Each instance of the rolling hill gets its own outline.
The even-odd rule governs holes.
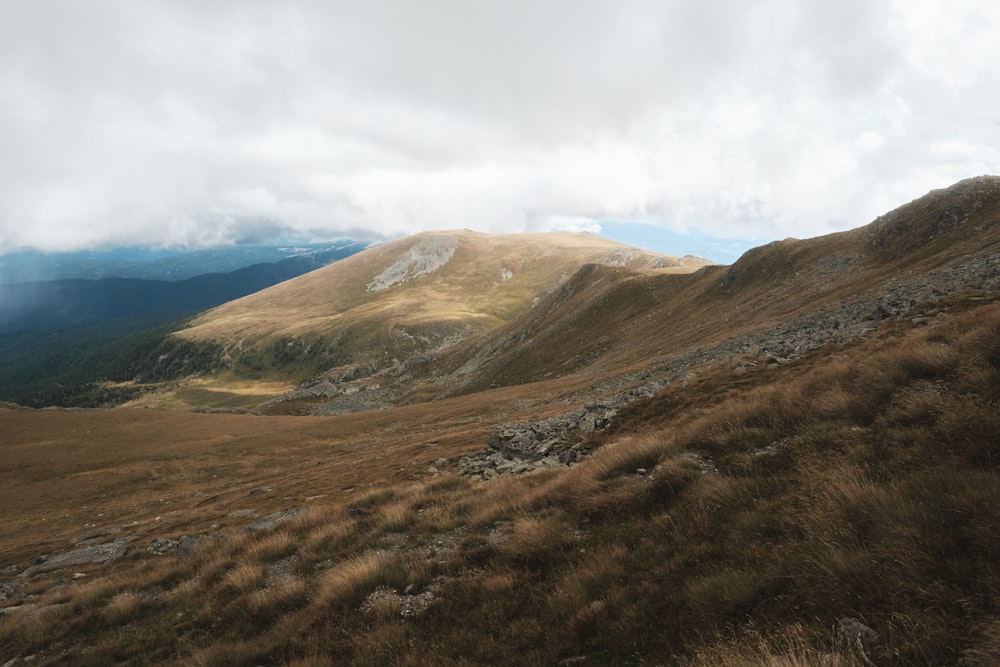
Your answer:
[[[215,345],[223,350],[214,369],[217,379],[198,378],[218,389],[217,400],[227,400],[225,382],[258,379],[298,381],[314,378],[367,378],[403,363],[412,363],[460,341],[481,335],[522,315],[570,279],[580,267],[589,263],[647,269],[665,273],[687,273],[709,263],[694,257],[672,258],[586,234],[485,235],[464,230],[422,234],[364,251],[335,264],[208,311],[176,334],[180,341]],[[199,397],[212,402],[211,388],[204,388]]]
[[[70,411],[0,408],[0,532],[0,659],[39,664],[328,665],[834,665],[992,665],[1000,662],[1000,450],[1000,177],[979,177],[933,192],[852,231],[811,239],[778,241],[750,251],[732,266],[682,266],[590,237],[558,236],[532,248],[523,239],[444,231],[401,240],[204,313],[173,342],[216,349],[211,379],[179,377],[159,395],[182,406],[197,397],[256,406],[258,415],[136,409]],[[320,370],[310,381],[282,394],[284,379],[311,367]],[[309,357],[289,352],[324,342],[340,352]]]

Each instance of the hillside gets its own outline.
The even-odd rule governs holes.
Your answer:
[[[135,317],[147,317],[179,319],[257,291],[327,265],[360,250],[363,244],[342,242],[335,247],[305,252],[271,262],[258,262],[225,272],[211,271],[210,267],[223,263],[230,264],[236,261],[234,251],[202,251],[171,258],[173,263],[159,271],[168,275],[177,272],[179,264],[189,268],[198,260],[204,261],[204,270],[195,275],[179,279],[161,280],[132,278],[127,275],[95,279],[67,279],[15,282],[4,285],[0,302],[0,333],[67,329],[96,322],[106,323]],[[113,261],[105,266],[94,260],[93,272],[113,272],[118,268]],[[17,263],[8,255],[2,259],[5,271]],[[146,266],[157,262],[138,263],[148,273],[156,273],[156,269]],[[213,259],[216,255],[226,255],[221,259]],[[139,270],[124,271],[133,274]]]
[[[177,335],[180,340],[217,345],[224,350],[215,370],[225,372],[211,385],[224,397],[229,379],[303,380],[321,374],[327,378],[364,377],[483,334],[525,313],[589,263],[685,274],[708,263],[692,256],[678,259],[649,252],[587,234],[486,235],[464,230],[421,234],[365,251],[333,265],[203,313]]]
[[[287,256],[275,262],[252,264],[227,273],[207,273],[180,280],[144,280],[120,277],[90,280],[78,279],[12,283],[0,287],[0,398],[37,406],[56,404],[84,407],[121,402],[144,392],[144,385],[129,382],[145,369],[147,375],[171,376],[170,364],[162,364],[151,373],[145,360],[162,354],[164,336],[200,311],[306,273],[355,252],[367,244],[347,241],[280,253]],[[162,260],[165,272],[188,270],[200,260],[203,267],[232,263],[249,256],[267,256],[267,248],[242,251],[227,249],[189,253]],[[92,271],[111,272],[120,267],[91,258],[86,265]],[[21,256],[4,256],[0,273],[28,260]],[[56,257],[45,256],[57,269],[71,271],[76,266],[71,260],[64,267]],[[155,273],[150,262],[136,263],[142,270]],[[114,387],[96,385],[111,380],[124,383]],[[171,354],[184,348],[168,344]]]
[[[1000,229],[994,224],[1000,208],[1000,187],[995,177],[967,180],[949,189],[933,192],[856,230],[805,240],[788,239],[751,250],[731,267],[705,265],[697,270],[655,269],[640,265],[586,264],[513,319],[435,350],[401,350],[402,360],[368,372],[341,372],[310,383],[262,407],[263,411],[327,414],[470,393],[498,386],[518,385],[556,377],[568,385],[581,381],[593,396],[618,395],[627,389],[667,380],[689,364],[746,354],[749,362],[769,357],[783,360],[875,330],[881,321],[957,291],[982,290],[996,285],[998,266],[993,256],[1000,250]]]
[[[591,260],[558,277],[505,319],[463,305],[483,331],[355,375],[341,368],[297,390],[268,409],[339,413],[331,418],[122,409],[34,411],[0,407],[0,660],[47,665],[993,665],[1000,662],[1000,177],[971,179],[913,201],[854,231],[753,249],[731,267],[707,266],[681,273]],[[351,311],[369,312],[387,296],[410,294],[433,303],[388,299],[408,327],[427,323],[431,332],[467,301],[445,270],[459,256],[464,236],[449,255],[449,234],[412,238],[384,256],[366,253],[351,258],[359,285],[343,283],[321,294]],[[269,304],[254,329],[253,310],[242,299],[205,315],[186,336],[231,346],[304,336],[329,308],[302,300],[333,283],[333,266],[263,292],[289,288]],[[363,411],[357,394],[375,394],[385,404]],[[506,266],[488,265],[489,253],[478,254],[486,278]],[[301,308],[309,327],[291,317]]]

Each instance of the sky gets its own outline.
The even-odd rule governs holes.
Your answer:
[[[903,203],[967,177],[1000,171],[1000,4],[993,0],[476,0],[327,0],[143,0],[0,0],[0,254],[29,247],[53,252],[112,246],[197,247],[278,239],[395,238],[422,230],[466,228],[487,232],[579,230],[618,236],[672,255],[697,254],[728,262],[744,248],[787,237],[805,238],[857,227]]]

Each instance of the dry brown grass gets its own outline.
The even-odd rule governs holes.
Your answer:
[[[334,605],[352,605],[362,598],[384,580],[391,554],[384,551],[370,551],[335,564],[319,576],[313,596],[313,604],[322,607]]]
[[[132,592],[121,592],[112,597],[105,607],[102,609],[100,614],[102,621],[110,625],[119,625],[132,620],[142,607],[143,601],[141,596]]]
[[[295,552],[299,545],[299,538],[288,531],[280,530],[269,534],[250,544],[246,551],[247,557],[251,560],[265,563],[283,558]]]
[[[266,572],[264,567],[260,563],[254,562],[241,564],[227,571],[222,578],[221,587],[226,590],[239,593],[251,591],[259,588],[263,586],[266,580]]]
[[[1000,313],[988,306],[951,327],[872,338],[833,360],[814,359],[735,377],[729,367],[707,367],[686,387],[672,386],[651,400],[589,460],[568,468],[483,483],[425,474],[430,462],[478,450],[487,436],[479,410],[513,410],[517,401],[482,397],[328,420],[119,413],[1,414],[11,439],[1,445],[20,474],[0,468],[11,513],[0,518],[12,537],[0,547],[0,565],[24,569],[40,553],[58,553],[95,521],[128,532],[137,548],[120,562],[85,567],[92,578],[45,593],[72,571],[56,571],[35,582],[38,603],[61,605],[37,616],[22,612],[0,619],[0,655],[68,663],[73,646],[88,646],[93,664],[115,664],[132,649],[148,664],[551,664],[582,657],[592,664],[785,665],[850,664],[833,646],[830,627],[841,616],[863,618],[880,632],[879,665],[986,663],[995,650],[1000,506],[996,445],[1000,438],[1000,343],[995,342]],[[417,619],[400,620],[394,603],[372,616],[358,610],[362,601],[379,587],[416,594],[432,588],[441,600]],[[194,558],[181,562],[143,550],[151,537],[217,533]],[[260,515],[306,506],[295,519],[270,532],[245,533],[245,507]],[[153,470],[143,483],[115,484],[116,459],[129,474]],[[441,560],[427,548],[450,531]],[[274,493],[248,495],[249,488],[272,485]],[[143,434],[159,437],[159,447],[144,446]]]
[[[554,517],[527,517],[519,519],[513,523],[509,535],[498,545],[498,551],[505,556],[517,562],[534,563],[551,556],[567,546],[567,533],[565,523]]]
[[[768,637],[751,630],[734,640],[724,640],[697,649],[691,658],[682,663],[687,667],[713,667],[721,665],[728,667],[855,667],[860,664],[853,659],[830,649],[828,640],[817,637],[807,629],[799,625],[792,625],[781,630],[777,635]]]
[[[292,578],[254,591],[247,596],[246,601],[248,611],[253,615],[273,617],[305,605],[310,595],[310,585],[307,580],[299,578]]]
[[[469,525],[473,527],[481,527],[490,525],[500,519],[508,518],[525,510],[525,489],[529,487],[529,482],[522,477],[503,477],[487,484],[483,484],[480,492],[467,499],[466,503],[457,503],[457,510],[465,515]]]
[[[377,518],[379,529],[385,532],[400,532],[412,527],[418,516],[416,511],[412,506],[411,501],[409,499],[400,501],[381,507]]]

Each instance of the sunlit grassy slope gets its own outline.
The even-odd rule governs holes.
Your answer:
[[[463,325],[467,319],[478,329],[507,320],[529,308],[533,298],[551,291],[585,263],[603,263],[634,267],[691,270],[707,263],[693,258],[677,259],[652,253],[588,234],[545,234],[489,235],[466,231],[423,233],[363,252],[302,277],[220,307],[197,319],[182,335],[191,338],[208,338],[227,341],[336,332],[357,322],[377,318],[384,327],[402,327],[453,321]],[[436,257],[437,262],[420,262],[429,257]],[[396,265],[399,271],[386,273]]]
[[[574,275],[581,266],[592,263],[657,270],[661,272],[691,272],[707,263],[696,258],[669,258],[587,234],[485,235],[463,230],[421,234],[363,252],[325,268],[206,312],[177,335],[186,340],[220,343],[226,352],[219,362],[237,375],[302,380],[328,368],[349,365],[367,367],[366,373],[488,331],[522,314]]]

